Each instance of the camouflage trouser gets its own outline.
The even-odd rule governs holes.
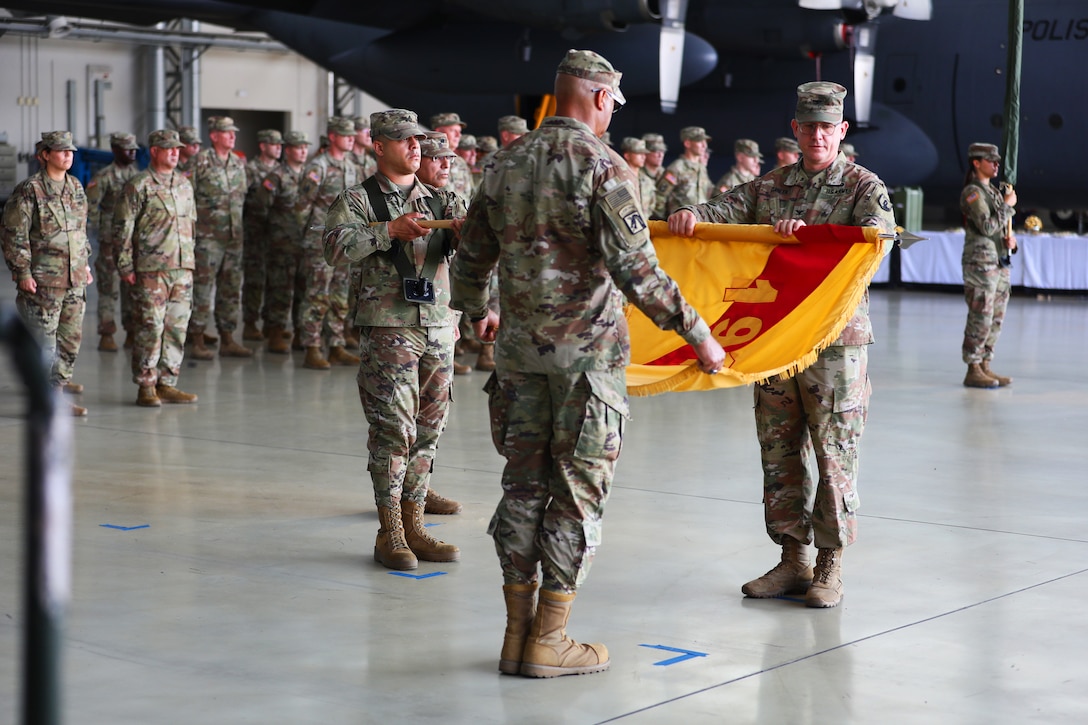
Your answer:
[[[305,290],[306,277],[305,271],[301,265],[302,257],[301,250],[294,246],[289,247],[273,244],[269,251],[267,270],[264,319],[268,329],[279,328],[288,329],[288,315],[291,314],[292,327],[298,330],[297,310]]]
[[[244,227],[243,262],[242,313],[244,322],[255,324],[267,315],[266,271],[268,255],[268,231],[266,223],[246,219]],[[266,306],[262,312],[262,301]]]
[[[217,329],[221,332],[232,332],[236,329],[239,313],[242,269],[241,264],[242,251],[241,246],[211,237],[197,238],[195,252],[196,269],[194,281],[194,299],[190,330],[191,334],[205,329],[212,313],[212,301],[214,288],[214,317]]]
[[[493,445],[508,460],[502,475],[503,496],[489,525],[506,584],[535,581],[538,561],[541,569],[544,589],[571,594],[584,582],[602,537],[602,518],[621,448],[627,408],[624,369],[614,370],[569,374],[494,373],[487,384]]]
[[[166,385],[176,387],[183,358],[186,332],[192,310],[193,288],[193,271],[178,269],[158,272],[136,272],[136,283],[132,287],[135,317],[138,323],[131,359],[134,382],[141,386]]]
[[[116,262],[112,246],[100,241],[98,254],[94,262],[96,290],[98,294],[97,310],[98,324],[97,331],[99,335],[111,335],[117,332],[115,313],[119,301],[121,312],[122,328],[131,333],[135,328],[131,300],[131,292],[127,283],[121,280],[116,268]]]
[[[326,335],[329,346],[345,346],[345,331],[353,326],[354,314],[354,308],[350,302],[356,298],[350,294],[351,286],[351,266],[344,264],[334,268],[329,285],[329,310],[326,316],[324,331]]]
[[[86,305],[86,286],[64,288],[39,286],[34,294],[18,290],[16,302],[17,308],[25,323],[41,344],[43,357],[50,365],[50,383],[55,386],[69,382],[72,377],[74,365],[81,346],[83,321]]]
[[[867,346],[838,346],[825,349],[813,364],[792,378],[755,385],[754,389],[756,430],[761,449],[764,478],[764,499],[766,530],[777,544],[787,535],[805,543],[815,541],[816,547],[833,548],[849,546],[856,538],[857,526],[855,513],[860,504],[856,489],[858,469],[858,448],[866,420],[871,389],[867,373]],[[814,458],[819,480],[813,481],[810,463]]]
[[[348,284],[348,266],[344,266],[343,275],[337,275],[338,268],[331,267],[324,260],[322,250],[304,250],[299,263],[306,277],[305,293],[299,307],[299,315],[301,326],[301,342],[304,347],[318,347],[322,345],[322,332],[327,329],[330,346],[344,346],[343,319],[335,316],[330,310],[330,295],[336,293],[346,298],[346,293],[340,293],[333,289],[334,278],[337,284]]]
[[[965,284],[964,291],[968,312],[962,348],[962,358],[965,363],[975,364],[992,359],[996,343],[1000,334],[1010,294],[1010,275],[1008,267],[995,267],[993,268],[976,268],[970,276],[973,281],[979,281],[985,284]]]
[[[445,427],[452,394],[453,341],[454,327],[360,327],[361,363],[357,379],[360,398],[369,427],[368,438],[368,466],[378,507],[389,508],[394,500],[405,499],[424,504],[439,438]]]

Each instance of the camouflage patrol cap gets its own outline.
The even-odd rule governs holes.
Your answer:
[[[642,140],[644,141],[649,152],[667,152],[667,146],[662,135],[654,133],[647,133],[642,136]]]
[[[72,132],[68,131],[59,131],[42,132],[41,139],[43,146],[43,150],[66,151],[75,151],[77,149],[73,142]]]
[[[689,140],[694,141],[710,141],[712,137],[707,134],[704,128],[695,126],[690,126],[681,129],[680,134],[681,141],[685,141]]]
[[[168,149],[179,148],[185,145],[180,139],[178,132],[172,129],[161,129],[153,132],[149,135],[149,147]]]
[[[457,155],[450,147],[448,136],[444,133],[431,131],[427,133],[425,138],[421,140],[420,145],[421,155],[430,158],[444,158],[453,157]]]
[[[785,151],[795,153],[801,153],[801,149],[798,143],[794,139],[786,137],[781,137],[776,140],[775,145],[776,151]]]
[[[997,146],[992,144],[977,142],[970,145],[967,158],[972,159],[976,158],[985,159],[996,162],[1002,160]]]
[[[458,125],[463,129],[467,127],[467,123],[463,122],[457,113],[440,113],[431,117],[429,125],[433,128],[437,128],[454,125]]]
[[[195,127],[191,126],[183,126],[178,129],[180,140],[185,144],[200,144],[202,140]]]
[[[592,81],[606,85],[616,96],[619,103],[623,105],[626,101],[620,89],[620,81],[622,73],[616,70],[608,60],[595,52],[588,50],[578,50],[570,49],[557,67],[557,74],[565,74]]]
[[[111,147],[117,147],[122,149],[131,150],[138,149],[138,145],[134,134],[119,132],[110,134],[110,143]]]
[[[477,141],[475,135],[465,134],[461,138],[458,146],[458,150],[473,150],[477,149]]]
[[[326,132],[332,134],[336,134],[340,136],[354,136],[356,132],[355,124],[353,120],[345,117],[337,116],[332,116],[328,118],[326,126]]]
[[[855,157],[859,156],[857,151],[853,145],[848,143],[841,143],[840,146],[840,150],[845,156],[850,157]]]
[[[795,114],[795,119],[800,123],[810,122],[825,123],[841,123],[843,119],[844,105],[847,89],[837,83],[820,81],[801,84],[797,89],[798,97]]]
[[[501,117],[498,121],[498,130],[513,133],[522,134],[526,134],[530,131],[524,118],[514,115],[508,115]]]
[[[635,137],[625,137],[621,144],[621,150],[625,153],[648,153],[648,149],[646,143],[643,139]]]
[[[228,116],[220,117],[217,116],[209,118],[209,130],[221,132],[235,131],[236,132],[240,130],[234,123],[233,119]]]
[[[600,136],[600,140],[605,144],[612,147],[612,142],[610,132],[606,131]]]
[[[353,118],[353,120],[356,134],[357,133],[363,130],[368,130],[371,128],[370,124],[370,120],[368,116],[357,116]]]
[[[483,153],[492,153],[498,150],[498,142],[496,138],[492,136],[480,136],[477,140],[477,151]]]
[[[376,137],[384,137],[395,140],[402,140],[413,137],[425,137],[426,133],[418,124],[418,118],[415,112],[404,109],[392,109],[371,114],[371,123],[372,135]]]
[[[309,146],[311,144],[306,133],[302,131],[295,130],[291,130],[284,135],[283,144],[289,146]]]
[[[750,157],[756,158],[762,161],[763,157],[759,149],[758,143],[750,139],[737,139],[734,144],[734,153],[740,153]]]
[[[258,143],[279,144],[283,144],[283,137],[280,131],[273,129],[266,129],[258,131],[257,135]]]

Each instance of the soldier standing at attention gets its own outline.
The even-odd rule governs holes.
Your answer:
[[[664,155],[667,151],[667,146],[662,135],[654,133],[647,133],[642,136],[648,150],[645,169],[648,174],[657,182],[665,172],[663,164]]]
[[[529,132],[528,131],[527,123],[524,118],[514,115],[507,115],[502,117],[498,120],[499,142],[500,148],[506,148],[519,138]]]
[[[640,207],[646,217],[653,213],[653,209],[656,202],[656,185],[653,178],[645,172],[645,166],[648,153],[645,143],[642,139],[634,137],[624,137],[621,146],[623,156],[629,167],[636,173],[639,186]]]
[[[842,143],[841,150],[848,162],[855,163],[859,155],[855,148],[852,144],[846,143]]]
[[[184,355],[184,344],[193,301],[193,272],[195,265],[194,234],[196,211],[192,186],[176,169],[182,143],[176,130],[158,130],[151,134],[149,140],[151,160],[148,168],[126,183],[117,206],[115,221],[119,272],[133,291],[134,317],[137,323],[131,361],[134,381],[139,387],[136,405],[158,408],[163,402],[181,404],[196,402],[197,396],[176,388]]]
[[[68,131],[43,132],[39,157],[43,168],[14,189],[4,208],[2,241],[4,258],[17,285],[17,308],[24,322],[40,341],[45,359],[50,361],[50,383],[68,393],[80,394],[84,387],[71,381],[82,338],[82,327],[86,304],[86,286],[93,281],[89,264],[91,250],[86,231],[88,200],[80,181],[68,174],[76,148]],[[72,403],[70,412],[77,417],[86,415],[86,408]]]
[[[457,113],[441,113],[431,117],[431,127],[434,131],[446,134],[449,141],[449,149],[455,153],[461,144],[463,131],[468,125],[462,121]],[[471,168],[457,153],[451,160],[450,175],[451,189],[460,195],[466,202],[471,199],[473,185]]]
[[[756,142],[749,139],[738,139],[734,145],[735,166],[720,179],[716,185],[719,193],[724,192],[736,186],[753,180],[759,176],[763,157]]]
[[[867,292],[839,338],[822,351],[812,365],[791,377],[776,376],[754,387],[756,431],[762,454],[766,532],[782,549],[780,564],[760,577],[743,585],[742,592],[749,597],[768,598],[790,593],[806,593],[805,605],[818,608],[835,607],[842,598],[841,561],[844,548],[856,540],[858,450],[866,418],[871,387],[867,373],[867,346],[873,342]],[[739,186],[703,205],[685,207],[668,218],[671,233],[691,237],[697,222],[773,224],[776,232],[787,238],[802,226],[820,224],[875,226],[890,234],[896,226],[885,185],[873,172],[849,163],[839,149],[849,124],[842,119],[846,88],[834,83],[813,82],[800,85],[792,129],[804,154],[796,165],[779,168],[752,182]],[[815,483],[809,478],[806,462],[815,456],[819,477]],[[815,572],[811,569],[807,547],[814,540],[818,551]]]
[[[192,164],[194,157],[200,152],[202,143],[200,135],[195,127],[189,126],[182,126],[178,128],[179,138],[184,145],[180,150],[177,171],[188,178],[191,178]]]
[[[266,175],[279,165],[284,140],[280,131],[272,129],[258,131],[259,156],[246,163],[247,190],[243,218],[244,233],[242,306],[244,327],[242,340],[263,341],[265,336],[257,325],[262,316],[262,306],[265,296],[268,245],[267,210],[256,205],[254,197]]]
[[[456,546],[432,538],[424,527],[424,508],[439,437],[446,426],[452,381],[453,349],[457,316],[449,305],[449,256],[465,210],[463,201],[450,190],[428,188],[415,176],[421,161],[420,142],[426,136],[412,111],[394,109],[371,114],[371,126],[379,170],[372,178],[339,194],[329,211],[324,239],[324,257],[330,265],[356,265],[362,277],[354,320],[360,329],[362,359],[358,376],[359,395],[368,424],[368,465],[380,522],[374,550],[375,560],[392,570],[416,569],[419,560],[446,562],[459,560],[460,552]],[[422,219],[454,219],[454,230],[427,230],[416,223]]]
[[[800,158],[801,150],[795,139],[784,137],[780,137],[775,141],[776,155],[776,168],[796,164]]]
[[[117,278],[116,255],[112,234],[112,227],[115,203],[125,183],[140,171],[135,164],[138,146],[134,135],[126,133],[112,133],[110,139],[114,161],[93,176],[86,187],[89,210],[87,228],[97,230],[98,254],[95,260],[95,271],[98,295],[97,312],[98,320],[99,350],[115,352],[118,348],[113,336],[118,331],[114,315],[119,300],[123,327],[126,332],[125,347],[132,346],[133,325],[127,284]]]
[[[695,347],[703,372],[717,372],[725,356],[706,324],[684,300],[677,286],[660,268],[638,203],[635,177],[619,155],[600,141],[618,104],[624,104],[619,74],[607,60],[592,51],[570,50],[559,64],[555,81],[556,113],[514,146],[501,152],[487,167],[465,222],[453,272],[454,304],[468,314],[479,338],[497,340],[497,369],[487,383],[494,446],[508,460],[502,475],[502,498],[490,524],[503,575],[508,621],[498,669],[503,673],[542,677],[599,672],[609,668],[608,648],[601,644],[582,645],[566,637],[565,629],[577,591],[584,582],[601,537],[602,519],[628,413],[625,370],[630,353],[623,310],[624,296],[664,329],[674,330]],[[503,316],[488,308],[488,281],[497,265]],[[538,566],[542,574],[538,604]]]
[[[247,187],[245,164],[233,151],[238,129],[230,117],[211,118],[211,147],[200,152],[193,158],[191,181],[194,189],[197,211],[194,294],[193,310],[189,331],[193,346],[193,358],[201,360],[211,360],[214,354],[206,346],[216,340],[205,335],[205,328],[212,314],[212,301],[214,292],[214,318],[222,340],[219,351],[220,357],[251,357],[253,352],[233,340],[233,333],[238,324],[242,277],[243,231],[243,210]]]
[[[376,159],[373,152],[373,145],[371,135],[369,116],[358,116],[353,119],[355,130],[355,141],[351,153],[351,157],[359,168],[356,177],[360,183],[377,171]]]
[[[477,141],[474,135],[467,134],[463,134],[456,149],[454,149],[455,153],[465,162],[465,166],[469,172],[469,179],[470,187],[469,194],[464,198],[471,199],[472,192],[474,192],[478,174],[473,170],[476,166],[478,151]]]
[[[663,219],[682,206],[703,203],[710,197],[712,189],[705,165],[702,159],[707,150],[707,144],[711,139],[702,127],[684,127],[679,134],[684,147],[684,153],[669,165],[657,185],[658,204],[656,216]]]
[[[970,166],[960,200],[960,206],[965,222],[965,241],[962,259],[965,298],[968,308],[962,351],[963,360],[969,367],[963,384],[968,387],[985,388],[1003,387],[1011,384],[1012,378],[995,374],[989,366],[1001,331],[1010,293],[1010,272],[1007,262],[1003,262],[1016,247],[1016,239],[1009,224],[1018,199],[1012,187],[1000,192],[991,182],[998,174],[1001,158],[996,145],[974,142],[969,148],[968,157]]]

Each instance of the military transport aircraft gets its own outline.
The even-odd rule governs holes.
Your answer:
[[[9,9],[38,15],[61,14],[140,24],[185,17],[245,30],[260,30],[389,104],[417,110],[422,118],[441,111],[458,111],[475,134],[494,133],[495,118],[513,111],[531,119],[536,102],[551,89],[555,65],[567,47],[597,49],[624,72],[623,89],[630,102],[613,120],[612,138],[658,130],[675,150],[681,126],[706,126],[719,153],[711,161],[711,177],[731,165],[733,139],[748,136],[769,147],[777,136],[788,135],[796,85],[818,78],[840,82],[849,87],[850,140],[861,153],[860,161],[893,185],[922,185],[927,198],[957,199],[964,175],[966,147],[975,140],[1001,144],[1007,37],[1007,6],[996,0],[670,0],[402,0],[388,3],[332,0],[2,0]],[[1088,207],[1088,193],[1080,176],[1084,144],[1076,129],[1088,108],[1081,70],[1088,53],[1088,4],[1080,0],[1029,0],[1025,18],[1018,192],[1022,202],[1047,207]]]

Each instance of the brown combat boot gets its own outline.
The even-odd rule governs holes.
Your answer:
[[[205,342],[205,336],[202,330],[195,330],[189,337],[192,341],[192,349],[191,354],[194,359],[199,360],[214,360],[214,354],[207,346]]]
[[[88,412],[87,408],[76,404],[71,404],[70,408],[71,414],[75,417],[82,417],[86,416]]]
[[[204,343],[208,346],[215,346],[219,342],[219,338],[202,332]]]
[[[806,545],[790,536],[783,536],[781,562],[762,576],[749,582],[742,586],[742,593],[751,598],[771,598],[789,594],[804,594],[813,580],[813,573]]]
[[[455,360],[453,364],[453,371],[455,375],[466,375],[472,373],[472,367],[469,365],[460,363]]]
[[[125,338],[122,345],[123,349],[127,350],[131,350],[133,348],[135,335],[132,331],[126,331]]]
[[[981,364],[976,363],[968,364],[968,371],[964,380],[963,385],[967,387],[989,389],[999,387],[999,382],[985,373],[982,368]]]
[[[112,333],[110,334],[104,334],[100,336],[100,341],[98,345],[98,350],[110,352],[118,352],[118,347],[115,341]]]
[[[1011,377],[998,375],[990,368],[990,360],[983,360],[980,367],[983,373],[989,377],[997,381],[999,387],[1009,386],[1013,380]]]
[[[156,387],[156,393],[158,397],[162,402],[176,404],[184,404],[195,403],[198,399],[198,395],[180,391],[175,387],[159,383]]]
[[[161,407],[161,401],[157,394],[155,386],[149,386],[139,385],[138,396],[136,402],[136,406],[147,407]]]
[[[345,332],[345,347],[350,350],[359,350],[360,346],[360,338],[357,328],[352,328]]]
[[[521,674],[528,677],[547,678],[565,675],[586,674],[607,670],[610,665],[608,651],[604,644],[581,644],[567,637],[565,630],[575,595],[549,591],[541,589],[537,611],[529,632],[522,656]]]
[[[494,347],[494,343],[481,343],[481,349],[474,367],[478,370],[487,372],[495,370]]]
[[[507,620],[499,666],[499,671],[505,674],[519,674],[522,662],[522,656],[531,627],[536,615],[536,599],[537,583],[503,585],[503,590],[506,606]]]
[[[425,513],[429,514],[444,515],[450,515],[462,512],[462,505],[456,501],[442,496],[436,493],[432,488],[428,488],[425,504]]]
[[[390,508],[378,507],[380,527],[376,540],[374,551],[374,560],[388,568],[398,570],[409,570],[418,568],[418,560],[406,542],[399,500]]]
[[[405,539],[408,545],[419,560],[435,562],[449,562],[458,561],[460,557],[460,552],[458,547],[436,539],[426,531],[424,519],[424,507],[410,500],[404,499],[401,503],[401,510],[405,533]]]
[[[232,332],[228,331],[220,331],[222,342],[220,346],[219,353],[219,357],[230,357],[247,358],[253,356],[253,351],[237,343],[233,339]]]
[[[330,365],[352,366],[359,365],[360,358],[347,352],[344,347],[336,346],[331,346],[329,352],[328,361]]]
[[[267,352],[274,354],[289,354],[290,350],[289,338],[285,337],[283,328],[274,328],[267,328]]]
[[[328,370],[331,366],[329,362],[325,359],[319,346],[311,346],[306,348],[306,356],[303,365],[306,368],[318,370]]]
[[[843,548],[819,548],[813,581],[806,595],[805,603],[807,607],[816,608],[829,608],[837,606],[841,601],[843,594],[843,586],[841,578],[841,564]]]
[[[63,393],[75,395],[82,394],[84,391],[84,387],[82,384],[70,382],[67,382],[62,384],[61,388]]]
[[[263,341],[265,337],[261,330],[257,326],[255,322],[246,322],[244,325],[242,339],[245,341]]]

